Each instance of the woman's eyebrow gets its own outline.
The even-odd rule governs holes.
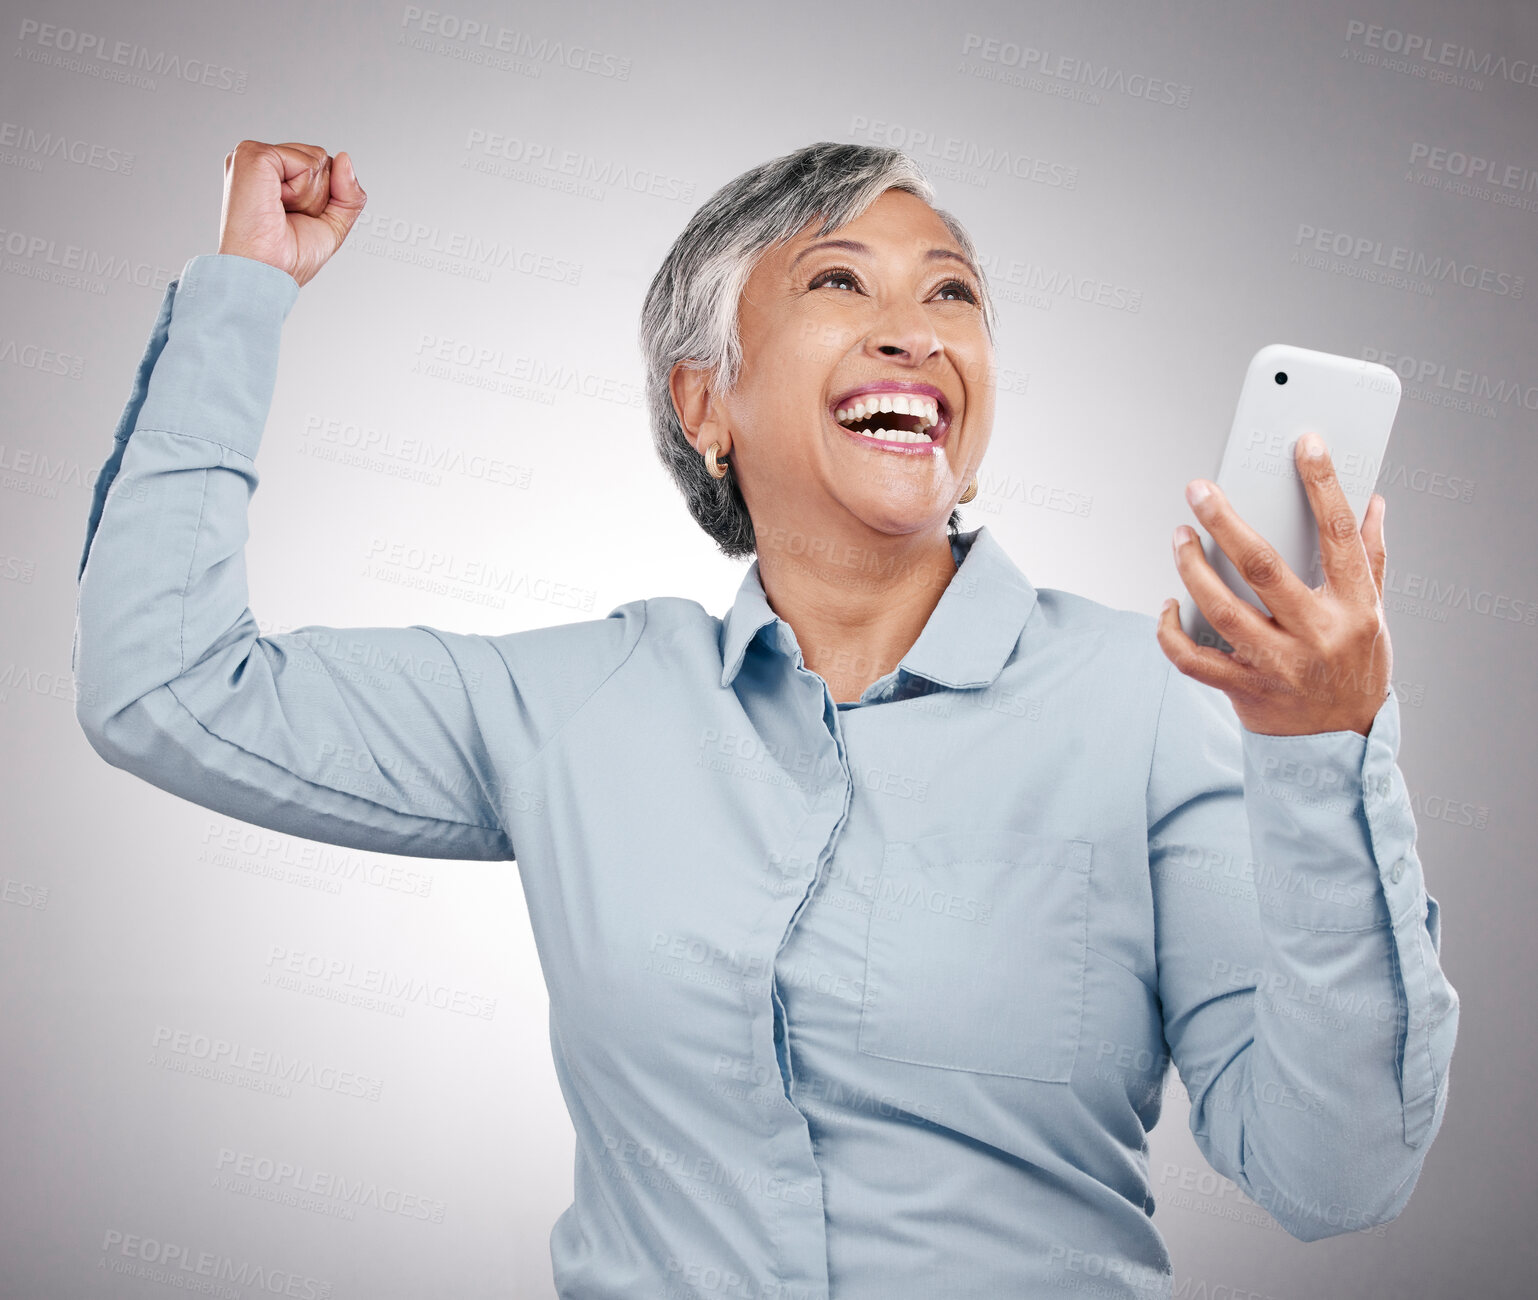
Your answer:
[[[866,255],[871,253],[869,246],[854,240],[830,238],[810,244],[794,257],[787,270],[793,270],[798,262],[804,257],[820,249],[829,248],[838,248]],[[953,259],[959,262],[975,274],[977,269],[962,255],[950,249],[932,248],[925,253],[925,260]]]

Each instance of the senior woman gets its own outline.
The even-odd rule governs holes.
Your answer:
[[[283,322],[299,290],[341,243],[366,200],[345,154],[244,140],[228,158],[220,253],[193,257],[168,290],[94,499],[81,563],[75,661],[81,726],[103,759],[181,797],[268,828],[381,853],[517,861],[550,998],[553,1058],[576,1134],[575,1196],[550,1236],[562,1296],[874,1297],[1171,1294],[1171,1260],[1152,1217],[1158,1196],[1186,1176],[1150,1175],[1147,1134],[1159,1117],[1171,1060],[1190,1094],[1190,1127],[1207,1161],[1305,1241],[1390,1221],[1405,1206],[1443,1114],[1459,1000],[1439,967],[1439,908],[1426,890],[1397,754],[1399,720],[1381,608],[1382,498],[1357,530],[1324,455],[1299,461],[1319,518],[1327,582],[1313,591],[1284,569],[1205,479],[1192,483],[1195,511],[1277,613],[1269,619],[1229,598],[1187,534],[1176,532],[1178,573],[1237,650],[1231,659],[1187,639],[1168,606],[1158,619],[1031,584],[985,528],[958,530],[994,422],[993,315],[971,240],[897,151],[821,142],[754,168],[723,187],[689,220],[646,294],[641,331],[656,446],[704,532],[729,556],[755,556],[724,619],[679,596],[634,599],[601,618],[495,636],[412,628],[308,628],[262,637],[248,605],[242,550]]]

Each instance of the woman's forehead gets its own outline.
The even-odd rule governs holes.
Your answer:
[[[907,237],[915,239],[927,238],[953,245],[953,236],[934,208],[921,198],[907,191],[893,188],[882,193],[861,212],[840,226],[824,230],[825,213],[816,214],[784,243],[793,248],[827,238],[845,238],[863,242],[868,238],[901,239]]]

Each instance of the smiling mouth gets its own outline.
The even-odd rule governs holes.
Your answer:
[[[944,442],[950,421],[943,405],[927,395],[887,391],[860,394],[832,411],[835,422],[847,432],[870,444],[894,450],[927,451]]]

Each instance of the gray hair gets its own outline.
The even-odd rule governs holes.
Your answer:
[[[685,435],[670,393],[670,372],[679,361],[708,372],[719,391],[730,391],[739,377],[742,359],[737,317],[741,293],[761,254],[771,246],[794,235],[816,216],[824,217],[818,236],[825,236],[858,217],[889,188],[907,191],[934,207],[934,190],[913,159],[898,149],[821,141],[748,170],[719,189],[693,215],[671,247],[645,295],[638,335],[646,366],[646,395],[656,450],[682,492],[691,514],[727,557],[740,558],[756,554],[755,532],[734,472],[714,479]],[[936,212],[978,273],[986,325],[991,337],[995,324],[994,308],[972,240],[957,218],[937,208]],[[952,536],[960,526],[959,511],[953,510],[947,524]]]

